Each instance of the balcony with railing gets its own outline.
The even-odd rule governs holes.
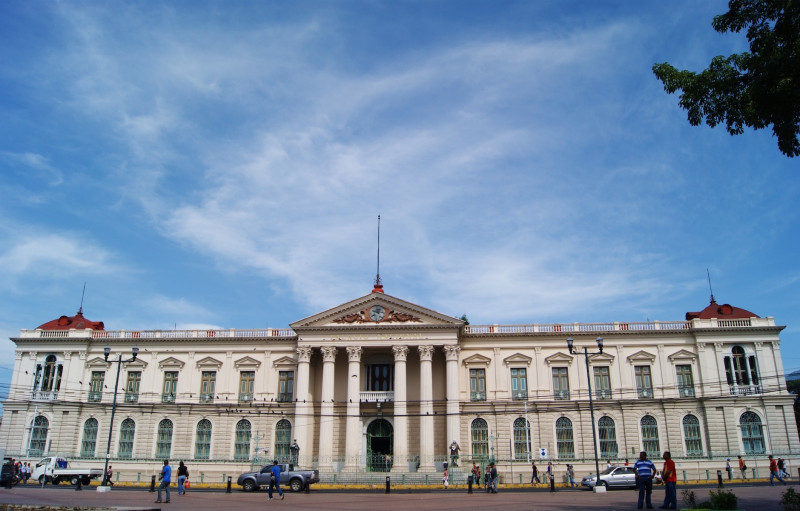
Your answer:
[[[470,401],[485,401],[486,399],[486,392],[484,391],[471,391],[470,394]]]
[[[284,393],[278,393],[277,395],[277,399],[275,399],[279,402],[291,402],[292,400],[292,393],[282,392]]]
[[[174,393],[163,393],[161,398],[161,402],[164,403],[174,403],[175,401],[175,397],[176,397]]]
[[[360,394],[360,402],[388,402],[394,400],[394,391],[361,391]]]
[[[88,401],[91,402],[100,402],[102,399],[102,393],[100,392],[96,392],[90,391],[88,394]]]
[[[214,394],[210,393],[201,393],[199,397],[201,403],[208,403],[213,402],[215,397]]]
[[[648,387],[649,388],[638,388],[637,390],[637,394],[639,399],[652,399],[653,397],[653,389]]]
[[[516,391],[512,391],[512,400],[523,401],[524,401],[528,399],[528,394],[527,390],[520,390]]]
[[[251,393],[239,393],[238,398],[239,402],[243,402],[244,403],[253,401],[253,394]]]
[[[612,397],[612,393],[611,389],[597,389],[595,392],[595,398],[599,400],[604,400],[613,398]]]
[[[678,388],[679,392],[679,396],[682,397],[691,397],[691,398],[695,397],[695,390],[693,386],[681,386]]]
[[[58,391],[48,391],[34,390],[31,394],[31,400],[38,401],[53,401],[58,399]]]
[[[568,390],[559,390],[553,392],[553,399],[558,400],[569,400],[570,398],[570,391]]]
[[[736,396],[742,396],[757,395],[762,393],[761,385],[736,385],[729,387],[729,395]]]
[[[125,403],[137,403],[139,399],[139,395],[138,393],[126,392],[124,399]]]

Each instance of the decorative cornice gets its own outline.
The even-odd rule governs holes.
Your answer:
[[[409,350],[408,346],[404,345],[395,345],[391,347],[394,357],[395,362],[402,361],[404,362],[407,361],[407,355]]]
[[[421,345],[417,347],[421,361],[431,361],[433,356],[434,350],[434,346],[428,345]]]

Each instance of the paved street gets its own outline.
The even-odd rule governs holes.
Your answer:
[[[298,510],[324,509],[329,510],[419,510],[434,509],[438,511],[493,508],[507,510],[586,510],[590,509],[621,510],[635,509],[636,493],[630,490],[614,491],[599,495],[583,490],[562,490],[554,493],[544,490],[511,490],[492,495],[481,492],[470,494],[462,490],[399,490],[386,494],[382,491],[366,492],[323,490],[294,494],[287,492],[285,500],[267,501],[267,492],[247,493],[235,490],[230,495],[222,491],[193,490],[183,497],[172,491],[172,503],[154,504],[155,494],[147,490],[115,488],[108,493],[98,493],[93,487],[79,492],[70,487],[16,487],[10,490],[0,488],[0,504],[12,504],[129,509],[152,509],[206,511],[218,511],[228,508],[242,509],[282,507]],[[754,511],[782,509],[778,503],[784,487],[764,485],[749,486],[728,486],[739,498],[739,508]],[[710,488],[692,487],[699,502],[707,499]],[[653,504],[657,509],[664,497],[663,487],[653,492]]]

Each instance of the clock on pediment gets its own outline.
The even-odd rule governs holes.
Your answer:
[[[380,322],[386,315],[386,311],[383,307],[379,305],[374,305],[376,306],[371,307],[369,311],[369,318],[376,322]]]

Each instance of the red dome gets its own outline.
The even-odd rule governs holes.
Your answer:
[[[710,304],[704,309],[698,312],[686,312],[686,320],[697,319],[748,319],[754,317],[758,318],[759,316],[747,310],[732,306],[728,304],[718,305],[712,296]]]
[[[100,331],[104,330],[104,323],[91,321],[83,317],[82,310],[79,310],[75,316],[70,317],[62,316],[39,326],[37,329],[46,330],[58,330],[81,329],[88,329]]]

